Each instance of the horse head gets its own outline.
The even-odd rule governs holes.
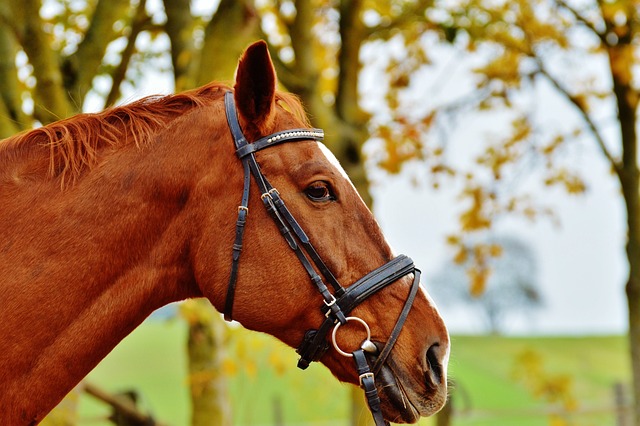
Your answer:
[[[240,208],[226,213],[228,234],[223,237],[204,230],[194,255],[194,274],[201,291],[219,309],[248,328],[269,333],[298,350],[303,357],[302,368],[315,359],[325,364],[339,380],[357,384],[364,378],[348,356],[365,347],[367,361],[373,368],[384,418],[397,422],[414,422],[439,410],[445,402],[447,393],[446,373],[449,354],[449,339],[446,328],[432,300],[418,284],[418,272],[406,257],[396,257],[372,215],[337,160],[320,141],[322,132],[310,128],[297,100],[276,90],[276,74],[265,43],[259,42],[249,47],[239,61],[233,94],[227,95],[226,113],[231,130],[218,141],[232,150],[235,145],[237,155],[225,167],[225,182]],[[215,239],[225,249],[226,263],[222,266],[211,250]],[[310,355],[303,345],[314,346]],[[247,192],[246,206],[240,201]],[[235,121],[240,129],[232,131]],[[326,129],[329,139],[333,131]],[[277,139],[266,141],[269,135]]]

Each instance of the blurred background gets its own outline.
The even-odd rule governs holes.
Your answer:
[[[231,81],[239,54],[256,39],[268,40],[282,89],[296,93],[306,106],[314,126],[326,129],[328,146],[336,154],[378,219],[396,252],[409,254],[423,271],[423,284],[439,306],[452,335],[451,401],[437,418],[421,420],[423,425],[593,425],[640,426],[640,212],[637,158],[637,108],[640,95],[640,3],[636,0],[450,0],[1,0],[0,5],[0,138],[78,113],[97,111],[153,94],[165,94],[196,87],[212,80]],[[295,368],[296,353],[268,337],[225,324],[205,301],[193,301],[159,310],[111,353],[42,424],[59,425],[155,424],[176,425],[371,425],[360,390],[338,383],[321,364],[303,372]]]

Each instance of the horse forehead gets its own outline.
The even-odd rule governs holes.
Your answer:
[[[324,144],[320,142],[316,142],[322,155],[324,155],[329,163],[334,166],[337,170],[346,180],[350,181],[349,177],[337,158]]]

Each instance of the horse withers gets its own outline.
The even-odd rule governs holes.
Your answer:
[[[322,145],[323,131],[311,128],[296,97],[276,91],[276,76],[264,41],[250,45],[239,61],[234,88],[215,83],[177,95],[150,97],[96,114],[82,114],[0,141],[0,403],[0,425],[36,424],[104,357],[156,308],[175,301],[204,296],[221,312],[250,329],[266,332],[299,350],[301,368],[318,359],[339,379],[364,387],[376,421],[412,422],[436,412],[445,404],[449,337],[433,302],[419,285],[419,272],[407,256],[395,256],[374,219],[333,155]]]

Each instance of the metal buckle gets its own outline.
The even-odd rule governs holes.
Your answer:
[[[337,302],[335,301],[337,301],[335,297],[331,294],[330,295],[331,297],[330,302],[327,302],[326,298],[324,301],[323,301],[326,306],[330,308]],[[332,314],[332,310],[330,309],[329,309],[325,315],[326,319],[327,318]]]
[[[374,373],[370,372],[366,372],[368,373],[364,373],[359,376],[359,381],[360,387],[364,387],[363,382],[364,379],[367,378],[371,378],[374,382],[375,380],[375,378]]]
[[[248,215],[249,211],[248,207],[244,206],[240,205],[242,206],[238,206],[238,213],[240,213],[240,211],[244,210]]]
[[[261,198],[264,202],[265,198],[268,198],[272,200],[272,196],[271,196],[270,192],[266,192],[262,194],[261,193]]]

